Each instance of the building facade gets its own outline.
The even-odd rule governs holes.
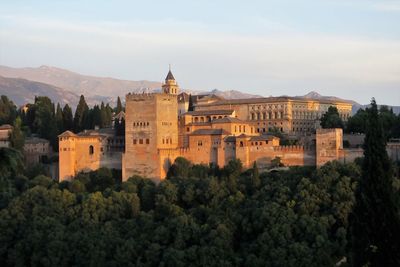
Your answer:
[[[48,140],[36,137],[27,137],[24,144],[23,151],[25,161],[26,165],[33,165],[41,163],[47,163],[51,156],[52,149],[51,148],[50,143]]]
[[[240,159],[245,167],[251,167],[255,161],[260,168],[268,167],[273,159],[279,158],[285,166],[302,165],[321,165],[331,160],[341,160],[351,155],[343,149],[343,134],[341,129],[319,129],[319,120],[331,105],[337,107],[343,120],[347,120],[351,113],[351,104],[343,101],[330,101],[292,97],[278,97],[225,100],[215,96],[197,96],[194,100],[194,111],[188,111],[189,94],[180,94],[178,84],[170,70],[160,93],[126,94],[125,135],[123,139],[124,148],[114,149],[109,146],[111,142],[118,142],[114,134],[98,131],[87,131],[77,134],[66,132],[59,136],[60,148],[60,180],[71,179],[80,171],[94,170],[103,166],[122,169],[122,179],[126,180],[130,177],[137,175],[158,181],[164,178],[169,168],[177,157],[184,157],[196,164],[215,164],[222,167],[234,159]],[[311,135],[312,142],[305,145],[281,146],[279,138],[268,133],[273,130],[282,132],[289,135]]]
[[[10,147],[10,135],[12,132],[13,128],[12,126],[8,124],[5,124],[0,126],[0,148],[4,147],[6,148]]]

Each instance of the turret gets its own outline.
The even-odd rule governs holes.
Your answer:
[[[169,69],[169,71],[165,79],[165,83],[162,86],[162,91],[167,94],[179,95],[179,87],[171,71],[171,69]]]

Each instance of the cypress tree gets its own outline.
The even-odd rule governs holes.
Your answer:
[[[121,100],[119,96],[118,95],[117,101],[116,114],[119,114],[122,110],[123,112],[123,108]]]
[[[58,134],[64,132],[64,127],[63,112],[59,103],[57,105],[56,112],[55,116],[57,125],[57,130]]]
[[[84,128],[85,130],[85,122],[87,125],[88,121],[87,122],[88,118],[87,119],[89,109],[87,104],[83,95],[81,95],[80,98],[80,100],[77,107],[74,118],[74,128],[75,132],[78,132],[83,130]]]
[[[366,135],[364,143],[364,156],[362,172],[362,176],[356,191],[356,202],[351,219],[351,223],[353,254],[353,266],[400,266],[400,236],[399,232],[400,224],[398,209],[395,202],[394,190],[392,185],[393,179],[393,173],[391,163],[386,151],[386,141],[375,100],[371,100],[371,107],[367,109],[368,117],[366,128]]]
[[[72,110],[68,104],[66,104],[63,109],[63,122],[64,130],[73,130],[74,126],[74,124]]]

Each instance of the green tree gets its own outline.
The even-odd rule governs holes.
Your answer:
[[[68,104],[67,103],[64,107],[62,112],[63,116],[63,124],[64,130],[73,130],[74,128],[74,122],[73,117],[72,110]]]
[[[54,150],[58,148],[58,139],[57,137],[58,133],[56,120],[55,115],[54,105],[48,97],[40,96],[35,98],[35,108],[34,123],[37,135],[38,133],[40,137],[50,140],[49,141]]]
[[[362,169],[362,177],[359,183],[356,193],[356,203],[352,217],[353,257],[354,266],[400,266],[400,235],[398,230],[400,226],[399,213],[398,207],[395,202],[395,198],[393,186],[393,176],[392,167],[386,151],[386,140],[383,132],[382,123],[380,118],[375,100],[371,100],[371,107],[367,109],[368,116],[364,146],[364,157]]]
[[[12,124],[16,118],[17,114],[17,110],[15,104],[10,100],[9,100],[7,96],[3,95],[1,95],[0,100],[0,125],[5,124]]]
[[[322,115],[321,119],[321,123],[320,123],[322,128],[343,128],[343,124],[344,126],[342,119],[341,119],[337,108],[333,106],[328,107],[328,111]]]
[[[123,112],[123,108],[121,100],[119,96],[118,95],[117,101],[116,112],[114,113],[119,114],[122,110]]]
[[[256,162],[257,161],[254,161],[252,171],[251,169],[250,186],[250,191],[253,193],[257,191],[261,184],[261,182],[258,169]]]
[[[22,151],[23,151],[24,144],[25,142],[25,138],[24,134],[21,129],[22,123],[22,121],[20,117],[17,117],[14,123],[12,133],[11,131],[10,137],[11,147],[12,147],[17,150]]]
[[[175,177],[185,178],[189,178],[189,173],[191,165],[191,162],[186,159],[182,157],[179,157],[175,159],[174,163],[169,169],[167,175],[168,178]]]
[[[59,134],[65,131],[64,126],[64,120],[63,111],[59,103],[58,102],[55,115],[55,119],[57,124],[57,134]]]
[[[102,118],[101,110],[98,105],[96,105],[90,110],[89,114],[90,122],[88,122],[85,128],[88,129],[93,129],[96,127],[100,127],[103,125]]]
[[[78,105],[75,112],[74,121],[74,128],[75,132],[79,132],[85,129],[85,123],[89,122],[88,121],[88,116],[89,108],[87,104],[83,95],[81,95],[80,98]]]
[[[348,120],[346,126],[346,132],[351,133],[365,133],[366,124],[368,115],[366,111],[363,109],[359,109],[354,116],[351,116]]]

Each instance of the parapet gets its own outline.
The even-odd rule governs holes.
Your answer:
[[[177,95],[168,93],[160,92],[154,92],[152,93],[145,92],[141,93],[128,93],[126,96],[126,101],[142,101],[151,100],[157,97],[164,97],[177,98]]]
[[[289,146],[277,146],[273,147],[274,149],[274,151],[280,151],[287,152],[296,151],[300,151],[309,150],[309,149],[303,146],[299,145],[291,145]]]
[[[142,101],[154,99],[155,95],[160,93],[148,93],[142,92],[144,93],[128,93],[126,96],[126,101]]]

